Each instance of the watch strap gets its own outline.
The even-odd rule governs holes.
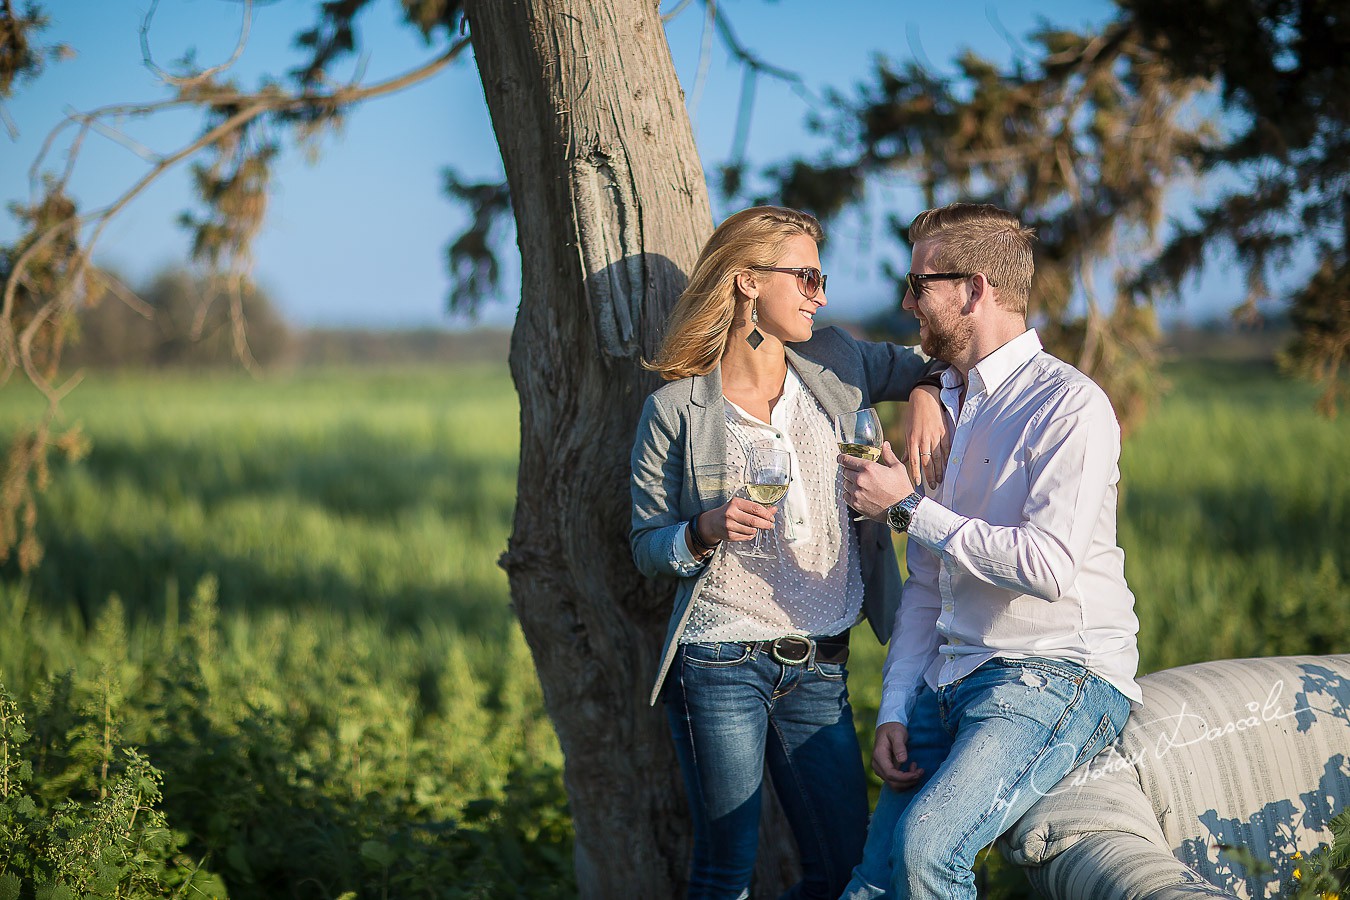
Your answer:
[[[907,532],[914,513],[923,497],[919,492],[915,491],[887,510],[887,521],[891,528],[898,532]]]

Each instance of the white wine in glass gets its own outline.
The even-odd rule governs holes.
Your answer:
[[[880,447],[863,444],[846,442],[840,442],[839,445],[840,452],[845,455],[863,459],[870,462],[875,462],[880,459],[881,451]]]
[[[835,417],[835,428],[841,454],[874,462],[879,460],[884,439],[880,420],[875,408],[866,408]],[[853,521],[861,521],[866,517],[856,516]]]
[[[777,503],[787,494],[788,484],[747,484],[747,496],[756,502],[767,505],[772,505]]]
[[[755,502],[768,505],[777,504],[786,494],[791,478],[791,460],[786,450],[756,445],[751,448],[748,464],[746,491],[748,497]],[[763,547],[764,528],[756,533],[752,546],[741,554],[748,557],[768,559],[776,559],[776,553],[768,552]]]
[[[841,453],[874,462],[880,458],[883,436],[880,418],[872,407],[856,411],[835,417],[835,430]]]

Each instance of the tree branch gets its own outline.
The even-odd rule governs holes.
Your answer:
[[[107,290],[135,312],[148,320],[154,318],[154,308],[117,278],[102,270],[96,268],[91,270],[90,276]]]
[[[323,95],[309,92],[290,95],[268,90],[254,94],[239,92],[207,92],[139,106],[120,104],[67,120],[55,128],[44,144],[39,159],[51,149],[57,132],[73,121],[81,122],[81,134],[107,114],[129,110],[143,112],[189,104],[209,106],[214,109],[240,108],[185,146],[159,158],[150,171],[111,204],[93,213],[63,219],[36,236],[15,260],[4,286],[3,301],[0,305],[0,349],[4,363],[0,386],[7,382],[16,367],[20,367],[54,407],[62,394],[36,367],[32,358],[32,344],[37,333],[57,311],[67,306],[89,268],[92,251],[110,220],[170,168],[264,116],[306,109],[335,110],[348,105],[395,92],[437,74],[459,56],[470,43],[465,37],[425,64],[399,76],[368,86],[348,85]],[[91,237],[81,243],[57,293],[37,308],[16,341],[13,318],[18,287],[35,255],[50,246],[57,238],[92,223]],[[199,90],[206,82],[198,81],[180,88]],[[74,153],[67,167],[67,178],[74,165]]]
[[[250,32],[253,0],[243,0],[240,34],[233,52],[226,61],[218,65],[188,76],[174,76],[155,63],[149,44],[149,30],[160,0],[152,0],[144,18],[140,30],[140,41],[144,65],[163,82],[177,87],[188,88],[208,81],[216,75],[231,68],[242,54]]]

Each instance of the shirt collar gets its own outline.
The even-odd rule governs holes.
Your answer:
[[[787,400],[795,400],[799,395],[803,389],[803,384],[793,365],[789,364],[787,370],[782,397],[780,398],[780,402]]]
[[[991,394],[1028,361],[1044,348],[1034,328],[1029,329],[1001,346],[978,362],[971,370],[972,380],[982,386],[984,391]],[[941,377],[944,388],[957,389],[963,384],[960,372],[953,366],[941,372]]]

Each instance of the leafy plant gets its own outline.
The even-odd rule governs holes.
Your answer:
[[[0,898],[46,900],[85,898],[158,898],[183,897],[226,898],[222,883],[181,852],[182,836],[171,831],[159,806],[162,799],[162,774],[133,749],[120,749],[119,772],[110,776],[98,773],[104,785],[99,798],[91,801],[68,797],[45,809],[28,791],[35,770],[24,754],[31,737],[17,702],[0,684]]]
[[[1285,885],[1286,895],[1297,900],[1339,900],[1340,894],[1350,880],[1350,808],[1330,819],[1328,826],[1334,839],[1330,845],[1323,845],[1305,857],[1301,852],[1294,853],[1296,864],[1290,882]]]

